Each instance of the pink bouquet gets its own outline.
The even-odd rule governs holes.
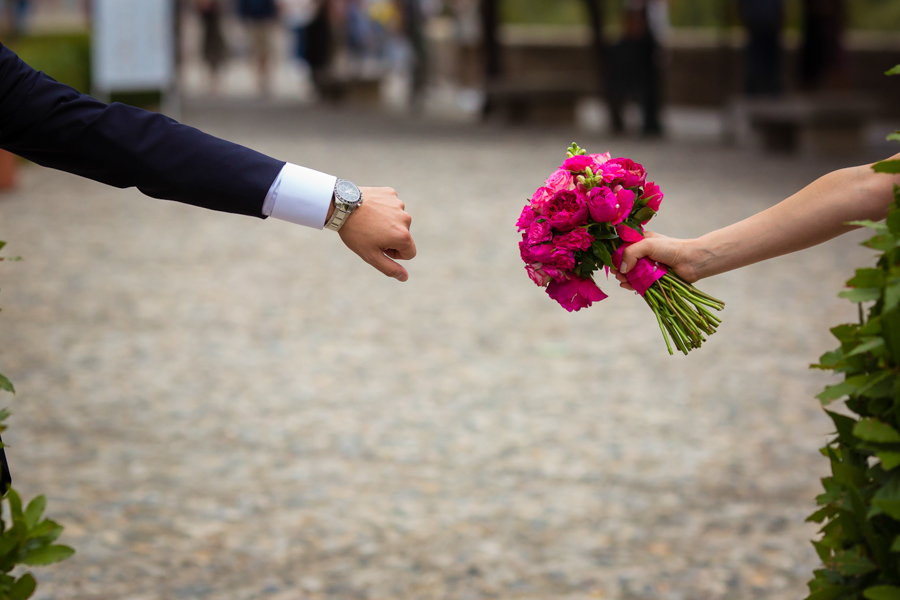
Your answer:
[[[522,236],[520,251],[529,276],[538,286],[546,287],[548,295],[569,311],[577,311],[607,297],[594,282],[592,274],[600,268],[619,268],[625,248],[643,238],[643,226],[656,215],[663,197],[659,186],[646,180],[647,174],[642,166],[627,158],[610,159],[610,153],[589,155],[574,143],[567,151],[568,158],[534,194],[529,204],[525,206],[517,223]],[[721,321],[710,310],[722,311],[724,303],[696,289],[660,264],[643,258],[625,276],[655,313],[669,352],[673,354],[671,339],[677,349],[685,354],[701,345]]]

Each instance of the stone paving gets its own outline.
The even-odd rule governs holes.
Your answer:
[[[701,287],[728,302],[724,325],[708,345],[688,358],[668,357],[651,314],[639,299],[609,284],[610,299],[593,309],[569,315],[531,284],[519,262],[513,225],[520,206],[572,141],[640,159],[668,195],[655,229],[677,236],[698,235],[771,205],[838,164],[758,157],[710,144],[613,140],[562,129],[520,129],[393,121],[371,115],[281,109],[265,112],[189,111],[186,121],[268,153],[364,183],[394,185],[408,204],[420,252],[406,285],[388,280],[343,249],[336,235],[162,202],[35,167],[26,168],[20,190],[0,198],[0,237],[25,261],[2,265],[1,364],[20,390],[7,436],[16,486],[27,496],[47,492],[50,514],[67,526],[62,540],[78,549],[74,559],[38,571],[38,598],[142,600],[485,599],[801,599],[816,559],[809,541],[816,529],[805,522],[827,464],[816,452],[831,429],[813,395],[831,379],[806,367],[833,344],[827,327],[854,318],[855,308],[834,296],[854,268],[870,260],[857,232],[811,250],[708,280]]]

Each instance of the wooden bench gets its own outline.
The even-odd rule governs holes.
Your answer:
[[[485,86],[485,116],[498,115],[511,122],[518,123],[533,121],[557,123],[561,122],[574,123],[576,118],[576,107],[583,98],[597,95],[596,85],[575,77],[550,78],[492,81]]]
[[[810,155],[836,155],[857,152],[864,146],[864,127],[878,115],[879,105],[872,99],[864,96],[847,94],[821,94],[805,96],[792,96],[776,99],[756,99],[744,100],[739,103],[738,111],[758,138],[763,150],[784,153],[800,153]]]

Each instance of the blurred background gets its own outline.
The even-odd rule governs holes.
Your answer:
[[[702,281],[699,287],[728,302],[720,332],[689,358],[668,356],[651,313],[640,300],[600,280],[609,300],[569,315],[530,282],[519,260],[514,223],[527,197],[562,160],[569,143],[641,161],[667,196],[652,229],[674,236],[694,237],[763,210],[831,170],[887,157],[898,150],[884,138],[900,124],[900,78],[883,74],[900,60],[900,4],[893,0],[647,0],[355,0],[329,1],[8,0],[2,3],[2,40],[31,65],[87,93],[166,112],[193,126],[277,157],[366,184],[394,186],[408,206],[419,251],[404,285],[379,275],[342,246],[337,235],[150,199],[4,157],[0,236],[23,262],[2,263],[2,369],[18,387],[5,439],[16,486],[27,496],[43,492],[76,557],[37,572],[39,600],[347,599],[798,600],[817,563],[808,522],[827,464],[817,451],[832,427],[814,397],[832,379],[806,367],[836,345],[827,328],[856,318],[856,306],[835,297],[854,269],[873,260],[858,231],[812,249]]]

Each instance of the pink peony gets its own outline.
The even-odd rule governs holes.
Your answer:
[[[591,161],[590,167],[595,174],[600,170],[603,165],[610,160],[610,152],[605,153],[588,155]]]
[[[667,272],[667,268],[646,258],[641,258],[637,262],[625,275],[627,280],[642,297],[655,282],[663,277]],[[622,263],[624,251],[631,244],[623,244],[612,256],[612,261],[615,267],[619,269]]]
[[[570,158],[565,161],[559,169],[577,173],[583,173],[586,168],[593,165],[593,160],[590,156],[584,155],[578,155]]]
[[[550,226],[546,221],[541,220],[532,222],[526,234],[526,241],[532,245],[548,242],[552,239],[552,230]]]
[[[556,248],[551,255],[551,260],[547,262],[550,266],[554,266],[566,270],[572,270],[575,266],[575,256],[573,251],[563,248]]]
[[[546,187],[539,187],[532,197],[531,204],[532,209],[538,214],[542,215],[546,206],[555,195],[556,191]]]
[[[588,210],[585,195],[575,191],[562,191],[556,193],[544,210],[544,215],[551,226],[558,231],[568,231],[586,222],[588,218]]]
[[[560,168],[553,173],[545,182],[545,189],[549,190],[551,195],[559,191],[575,189],[575,178],[570,172],[562,168]]]
[[[616,228],[617,233],[622,240],[628,243],[635,243],[644,239],[644,236],[639,232],[634,229],[623,224],[619,224]]]
[[[520,246],[523,262],[530,264],[535,263],[539,263],[559,268],[559,269],[570,270],[575,267],[575,261],[574,252],[564,248],[558,248],[554,244],[546,243],[533,245],[523,242]]]
[[[523,210],[516,224],[517,227],[520,232],[528,229],[537,217],[535,212],[531,206],[526,205]]]
[[[634,193],[623,189],[614,194],[609,188],[601,186],[593,189],[589,192],[588,206],[591,217],[597,222],[606,222],[617,225],[623,222],[629,215],[634,205]]]
[[[607,297],[596,285],[592,279],[583,279],[574,275],[563,281],[555,280],[549,283],[547,290],[548,295],[570,312],[576,311],[590,306],[595,302],[603,300]]]
[[[646,178],[646,170],[639,164],[630,159],[624,158],[610,159],[609,164],[617,164],[625,171],[621,177],[617,177],[625,188],[630,188],[642,185]]]
[[[586,229],[582,227],[577,227],[569,232],[555,237],[553,242],[557,247],[572,250],[585,250],[589,248],[594,241],[594,237],[588,233]]]
[[[641,198],[647,201],[647,206],[657,212],[664,197],[658,185],[653,182],[647,182],[644,187]]]
[[[529,276],[536,285],[540,287],[546,287],[552,279],[542,267],[541,263],[533,263],[525,266],[527,272]]]

